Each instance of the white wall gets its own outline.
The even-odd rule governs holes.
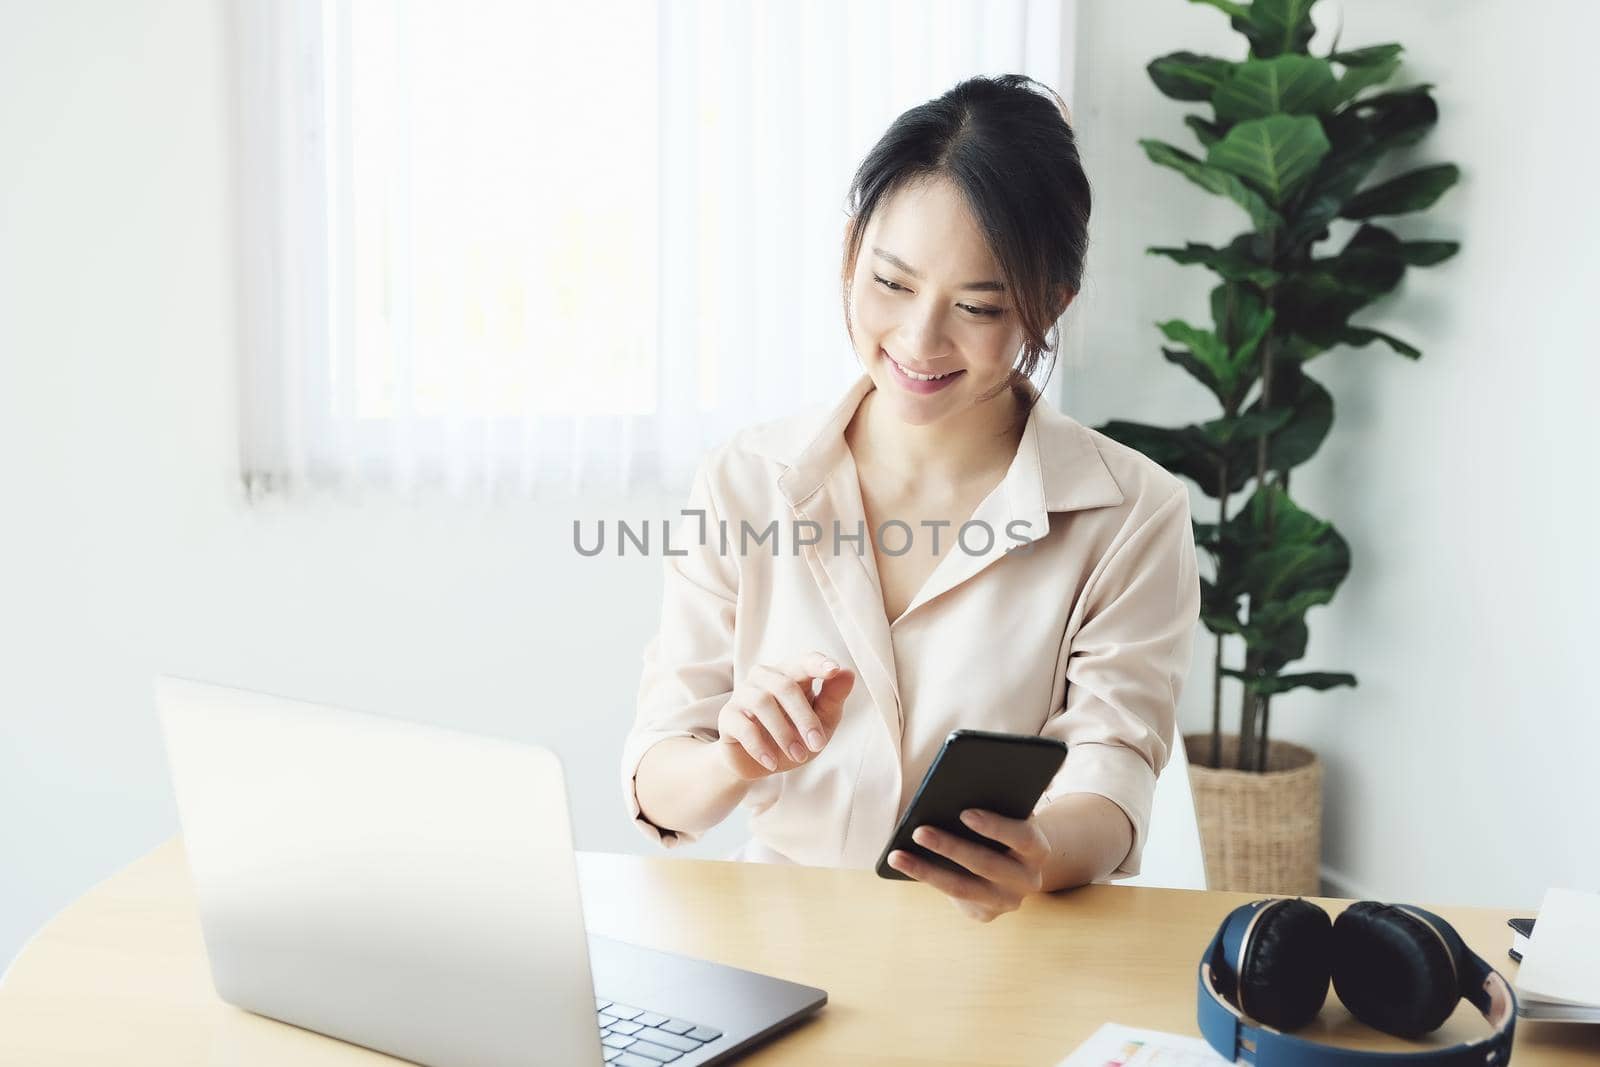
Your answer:
[[[1339,527],[1352,546],[1353,570],[1332,604],[1311,611],[1312,642],[1300,669],[1351,670],[1360,686],[1274,700],[1273,734],[1313,745],[1327,762],[1325,857],[1329,882],[1340,891],[1426,901],[1535,906],[1550,883],[1600,887],[1600,719],[1592,669],[1600,633],[1600,566],[1592,550],[1597,516],[1593,405],[1598,391],[1592,296],[1600,284],[1600,220],[1592,190],[1597,166],[1589,44],[1600,30],[1600,7],[1575,0],[1531,6],[1485,0],[1326,0],[1316,8],[1321,52],[1343,13],[1343,47],[1398,41],[1408,49],[1395,84],[1434,83],[1440,124],[1388,172],[1450,160],[1464,177],[1429,213],[1385,221],[1404,236],[1462,240],[1463,252],[1443,266],[1410,272],[1399,293],[1359,319],[1415,342],[1425,355],[1414,364],[1378,346],[1319,355],[1308,369],[1335,394],[1336,424],[1321,453],[1293,477],[1295,498]],[[1074,109],[1096,198],[1080,355],[1067,367],[1065,407],[1091,426],[1115,417],[1173,425],[1219,414],[1208,393],[1161,357],[1157,320],[1209,321],[1206,298],[1215,276],[1142,253],[1147,246],[1223,242],[1246,227],[1242,212],[1146,160],[1136,140],[1153,136],[1195,151],[1182,106],[1159,95],[1142,69],[1153,57],[1180,49],[1240,58],[1243,40],[1212,7],[1165,0],[1083,4]],[[1211,637],[1200,639],[1181,717],[1187,730],[1209,729]],[[1215,503],[1193,494],[1197,516],[1214,519]],[[1227,683],[1224,707],[1237,709],[1237,688]]]
[[[624,817],[616,762],[632,713],[640,654],[659,610],[660,558],[579,557],[572,547],[571,520],[646,519],[672,515],[676,499],[454,507],[243,505],[236,490],[234,339],[224,11],[219,4],[174,0],[133,4],[6,4],[0,35],[0,629],[0,971],[37,926],[89,886],[177,831],[150,688],[156,672],[178,673],[552,745],[566,762],[579,848],[624,851],[646,846]],[[726,854],[743,838],[737,818],[685,854]]]
[[[198,0],[39,4],[2,0],[0,43],[0,742],[0,968],[43,921],[96,881],[177,831],[149,690],[151,675],[165,670],[554,745],[567,763],[580,848],[641,849],[620,808],[614,764],[659,600],[659,559],[578,559],[569,545],[573,517],[668,515],[675,500],[474,507],[243,506],[234,487],[234,343],[226,66],[221,9]],[[1587,593],[1600,587],[1584,534],[1595,514],[1575,488],[1592,481],[1584,406],[1596,384],[1580,294],[1596,283],[1594,214],[1578,193],[1586,123],[1579,5],[1561,34],[1519,25],[1511,4],[1346,4],[1349,42],[1401,39],[1412,48],[1411,75],[1438,82],[1444,122],[1416,158],[1459,161],[1468,178],[1422,226],[1467,243],[1452,265],[1414,275],[1395,309],[1374,320],[1418,341],[1428,354],[1416,366],[1372,350],[1332,354],[1317,363],[1341,404],[1334,438],[1294,484],[1307,505],[1337,520],[1353,544],[1357,568],[1334,605],[1315,611],[1311,665],[1357,672],[1359,690],[1279,701],[1275,728],[1315,744],[1329,761],[1329,862],[1354,890],[1435,901],[1533,904],[1546,882],[1600,883],[1593,854],[1576,851],[1595,818],[1593,701],[1579,672],[1599,631]],[[1136,137],[1184,138],[1179,108],[1154,94],[1141,66],[1159,52],[1232,46],[1220,15],[1175,0],[1083,3],[1076,112],[1098,201],[1079,353],[1061,369],[1070,412],[1090,424],[1115,416],[1164,421],[1208,413],[1205,394],[1160,358],[1153,319],[1204,312],[1201,278],[1141,254],[1145,244],[1226,237],[1237,223],[1229,210],[1144,161]],[[1209,650],[1202,639],[1182,714],[1191,727],[1204,721]],[[697,852],[719,855],[739,840],[737,824],[714,832]]]

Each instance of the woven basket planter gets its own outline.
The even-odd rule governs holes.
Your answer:
[[[1208,888],[1275,895],[1315,895],[1319,894],[1323,766],[1311,750],[1284,741],[1269,741],[1267,770],[1260,773],[1210,767],[1211,735],[1201,734],[1183,737],[1190,760],[1189,771],[1201,836]],[[1237,760],[1238,737],[1225,734],[1222,739],[1222,767],[1233,768]]]

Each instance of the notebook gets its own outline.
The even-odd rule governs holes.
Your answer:
[[[1594,963],[1600,959],[1600,893],[1551,888],[1546,894],[1524,953],[1515,985],[1519,1003],[1519,1015],[1531,1019],[1600,1022],[1600,967]]]

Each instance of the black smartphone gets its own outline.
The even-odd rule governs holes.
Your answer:
[[[908,876],[888,865],[890,851],[902,850],[949,869],[965,871],[957,865],[913,842],[911,834],[919,826],[927,824],[1003,852],[1005,846],[968,828],[960,819],[960,812],[974,807],[1010,818],[1027,819],[1068,754],[1065,742],[1039,736],[960,729],[950,732],[883,851],[875,868],[880,877],[908,881]]]

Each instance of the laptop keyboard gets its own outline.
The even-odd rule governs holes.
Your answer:
[[[722,1036],[719,1030],[597,997],[596,1008],[605,1062],[612,1067],[653,1067],[672,1062]]]

